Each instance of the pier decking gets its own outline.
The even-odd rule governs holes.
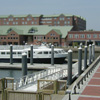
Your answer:
[[[14,79],[10,78],[4,78],[0,80],[0,100],[20,100],[18,99],[25,100],[99,100],[100,98],[99,92],[100,88],[100,66],[100,56],[94,60],[94,49],[93,52],[90,50],[89,55],[89,60],[87,60],[87,54],[85,54],[85,62],[87,62],[84,65],[84,60],[82,60],[82,53],[80,50],[83,48],[79,48],[79,57],[78,62],[77,62],[72,65],[72,51],[68,52],[68,66],[67,64],[59,65],[49,65],[46,69],[38,73],[30,75],[27,75],[23,77],[18,80],[13,84]],[[32,66],[34,66],[33,64]],[[73,82],[72,80],[73,78]],[[42,67],[42,64],[41,65]],[[86,67],[85,65],[86,64]],[[73,75],[70,75],[71,74]],[[62,80],[63,79],[65,80]],[[10,87],[11,86],[13,87]]]

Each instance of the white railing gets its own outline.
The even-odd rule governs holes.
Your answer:
[[[33,84],[31,85],[37,84],[37,80],[40,79],[49,79],[53,80],[62,78],[67,76],[67,69],[55,68],[51,68],[53,69],[44,70],[46,71],[36,72],[38,73],[28,75],[16,80],[16,89],[20,89],[27,86]]]
[[[13,49],[16,50],[28,48],[30,48],[30,45],[13,45]],[[0,50],[10,50],[10,45],[0,45]],[[37,48],[39,46],[37,45],[33,45],[33,48]]]

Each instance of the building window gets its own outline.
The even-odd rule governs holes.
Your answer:
[[[97,34],[93,34],[93,38],[97,38]]]
[[[7,26],[9,23],[10,22],[7,22]]]
[[[31,23],[32,24],[34,24],[33,20]]]
[[[11,27],[7,32],[8,33],[10,33],[12,31]]]
[[[34,23],[37,24],[37,22]]]
[[[45,37],[44,35],[44,39],[47,39]]]
[[[73,34],[69,34],[69,38],[73,38]]]
[[[36,31],[36,30],[32,28],[32,29],[29,30],[28,33],[35,33]]]
[[[67,17],[67,19],[70,19],[70,17]]]
[[[24,22],[21,23],[24,24]]]
[[[18,18],[15,19],[18,20]]]
[[[54,17],[55,20],[58,18]]]
[[[55,37],[52,38],[55,39]]]
[[[52,36],[52,33],[49,35]]]
[[[49,39],[49,37],[46,38]]]
[[[27,21],[33,20],[32,19],[30,15],[27,19]]]
[[[54,21],[54,24],[56,24],[56,21]]]
[[[70,24],[70,21],[68,21],[68,24]]]
[[[86,35],[82,34],[81,33],[80,38],[85,38],[85,36]]]
[[[35,20],[37,20],[36,16],[34,19]]]
[[[18,24],[18,22],[15,23]]]
[[[0,38],[3,39],[3,37]]]
[[[79,35],[77,34],[74,35],[75,38],[79,38]]]
[[[36,39],[36,37],[33,38]]]
[[[87,34],[87,38],[91,38],[91,35],[89,34]]]
[[[64,23],[66,26],[67,22],[67,21],[65,21]]]
[[[60,24],[59,20],[57,23],[58,24]]]
[[[6,20],[6,18],[2,19],[5,20]]]
[[[47,21],[46,23],[53,23],[51,21]]]
[[[24,20],[24,18],[21,19]]]
[[[58,39],[58,37],[55,38]]]
[[[13,17],[11,15],[9,18],[9,21],[13,21]]]
[[[15,24],[15,22],[12,23]]]
[[[64,20],[64,17],[60,17],[60,20]]]
[[[13,18],[9,18],[9,21],[13,21]]]
[[[3,23],[6,24],[6,22]]]
[[[6,45],[6,42],[3,42],[3,45]]]
[[[27,22],[24,23],[27,24]]]

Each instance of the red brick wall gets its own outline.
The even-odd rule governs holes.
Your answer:
[[[15,43],[20,44],[19,40],[19,36],[15,31],[11,31],[7,36],[2,35],[4,36],[0,36],[0,42],[1,46],[5,41],[7,45],[8,44],[10,43],[13,44]],[[5,37],[5,38],[4,39],[4,37]],[[1,38],[2,38],[2,39],[1,40]]]
[[[79,40],[85,40],[83,41],[88,40],[100,40],[100,36],[98,35],[100,35],[100,31],[97,32],[93,31],[73,31],[75,32],[72,31],[68,33],[68,38],[66,39],[70,41]],[[83,34],[85,35],[85,38],[81,38],[80,35]],[[71,34],[73,34],[73,38],[69,38],[70,33]],[[78,34],[79,36],[79,38],[75,38],[75,34]],[[87,34],[90,34],[91,36],[91,38],[87,38]],[[97,38],[95,38],[93,37],[94,33],[96,35],[97,33]]]
[[[53,30],[51,31],[46,35],[46,39],[47,43],[50,43],[60,45],[61,41],[60,35],[58,34]]]

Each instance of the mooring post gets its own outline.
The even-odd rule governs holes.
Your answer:
[[[54,65],[54,45],[52,45],[51,48],[51,65]]]
[[[95,58],[95,44],[92,44],[92,59],[94,62]]]
[[[80,47],[82,48],[82,43],[80,43]]]
[[[10,45],[10,64],[13,64],[13,47],[14,46]]]
[[[82,48],[80,46],[78,49],[78,74],[79,76],[82,72]]]
[[[31,43],[30,50],[30,64],[33,65],[33,45]]]
[[[23,53],[22,56],[22,74],[23,76],[27,75],[27,57],[26,53]]]
[[[84,51],[84,70],[87,69],[87,46],[85,46]]]
[[[68,80],[67,84],[68,86],[71,85],[72,81],[72,50],[68,50],[68,75],[67,82]]]
[[[90,43],[89,48],[89,66],[91,64],[92,52],[92,47]]]

